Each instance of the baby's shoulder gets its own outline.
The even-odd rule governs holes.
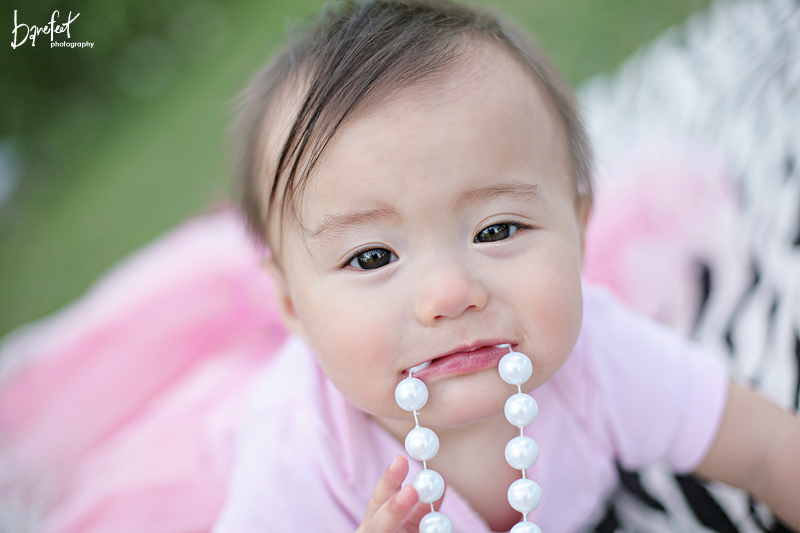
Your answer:
[[[236,462],[225,510],[220,521],[219,531],[265,530],[274,531],[295,531],[299,525],[318,530],[321,524],[329,524],[332,530],[353,530],[358,524],[354,517],[361,517],[369,495],[362,497],[356,485],[358,471],[353,472],[353,465],[360,449],[356,448],[361,418],[355,416],[326,379],[309,347],[299,338],[293,337],[288,340],[274,360],[267,365],[255,379],[243,420],[239,425]],[[314,501],[311,511],[307,501]]]
[[[550,386],[578,413],[585,413],[597,408],[602,410],[604,420],[609,418],[608,413],[642,414],[639,419],[647,419],[650,414],[661,411],[661,406],[683,409],[695,399],[704,397],[698,390],[722,390],[727,382],[727,370],[721,356],[710,352],[666,326],[629,308],[606,288],[584,283],[584,317],[581,331],[573,352],[563,367],[551,380]],[[629,410],[628,405],[640,407]]]
[[[717,419],[724,400],[728,380],[726,366],[721,356],[711,352],[652,319],[630,309],[605,288],[584,284],[584,324],[573,355],[564,367],[565,373],[554,377],[569,384],[569,389],[583,398],[578,414],[600,434],[607,432],[619,459],[627,466],[638,466],[660,457],[668,457],[674,466],[684,468],[696,461],[698,446],[692,435],[706,436],[706,432],[695,430],[707,426]],[[598,425],[595,419],[604,421]]]

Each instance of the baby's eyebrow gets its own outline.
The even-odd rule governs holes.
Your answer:
[[[467,205],[477,202],[490,200],[502,196],[511,196],[521,200],[534,202],[542,200],[542,196],[538,186],[534,184],[523,182],[513,182],[511,183],[496,185],[474,189],[465,192],[456,199],[455,204],[457,208],[462,208]]]
[[[388,220],[393,222],[400,218],[398,212],[391,208],[377,208],[360,211],[349,211],[323,216],[321,221],[317,227],[306,230],[306,237],[315,240],[323,240],[358,226]],[[457,209],[477,202],[490,200],[502,196],[511,196],[521,200],[533,202],[541,200],[541,193],[537,185],[524,182],[514,182],[510,183],[483,187],[466,191],[456,198],[455,203]]]
[[[306,231],[307,237],[319,240],[321,240],[356,226],[372,223],[384,220],[396,220],[400,216],[394,209],[388,208],[378,208],[369,210],[357,211],[351,211],[329,215],[324,215],[319,225],[315,228]]]

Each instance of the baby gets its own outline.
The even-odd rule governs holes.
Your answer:
[[[270,248],[266,266],[275,280],[286,324],[295,335],[260,381],[243,428],[229,500],[215,530],[219,532],[331,531],[413,532],[430,506],[418,502],[416,490],[403,481],[422,467],[406,456],[402,443],[415,420],[395,402],[394,389],[413,367],[428,364],[413,374],[427,385],[430,400],[419,412],[420,424],[434,429],[440,440],[439,453],[427,464],[443,475],[448,488],[436,507],[449,516],[456,532],[508,531],[521,517],[507,502],[506,489],[521,474],[506,463],[503,447],[520,431],[503,416],[504,401],[517,390],[498,377],[498,362],[510,347],[531,357],[534,373],[521,389],[538,399],[540,417],[524,431],[539,443],[540,459],[526,474],[542,486],[543,504],[528,517],[548,533],[574,531],[595,520],[616,480],[615,461],[630,469],[664,460],[675,469],[746,488],[793,528],[800,527],[800,420],[728,379],[721,361],[625,308],[604,291],[581,282],[583,239],[592,201],[589,149],[568,88],[531,42],[511,28],[468,9],[446,3],[373,1],[335,6],[260,73],[245,92],[237,127],[242,205],[252,231]]]

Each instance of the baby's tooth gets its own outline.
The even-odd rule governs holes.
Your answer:
[[[409,373],[413,373],[418,372],[430,365],[431,361],[427,361],[408,370]]]

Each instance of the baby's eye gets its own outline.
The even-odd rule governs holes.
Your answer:
[[[348,265],[363,270],[370,270],[380,268],[398,259],[390,250],[382,248],[374,248],[363,251],[357,254],[349,261]]]
[[[522,226],[509,223],[499,223],[487,227],[480,231],[476,236],[474,240],[475,243],[481,243],[498,241],[503,240],[508,238],[518,231]]]

